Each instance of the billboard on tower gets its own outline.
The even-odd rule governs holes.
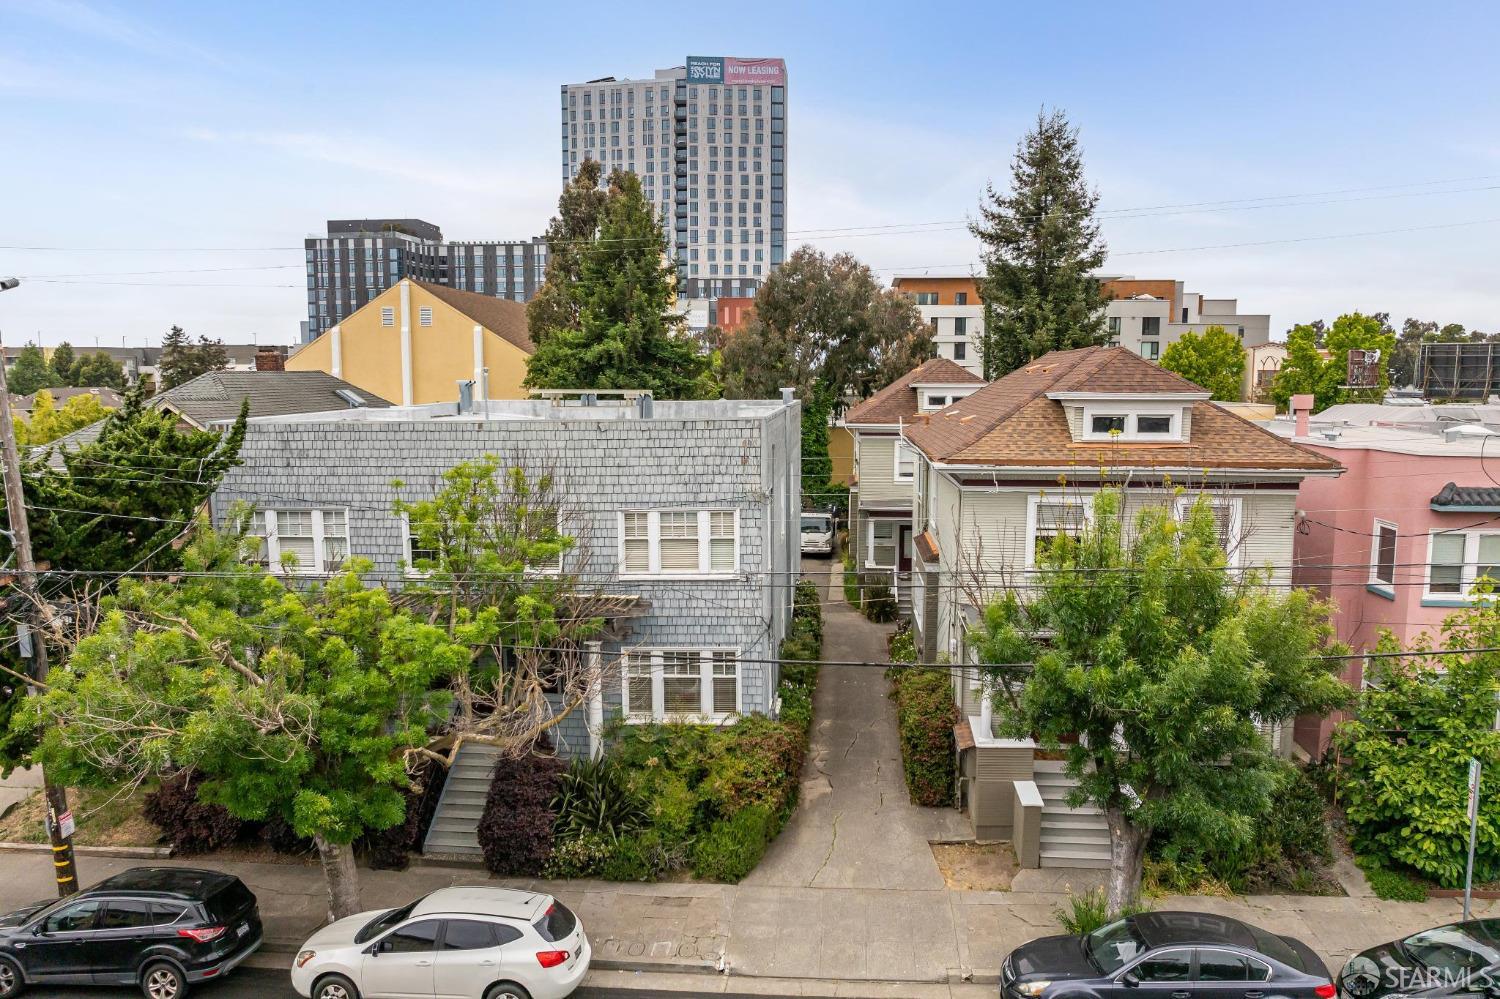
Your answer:
[[[777,58],[702,57],[689,56],[687,62],[687,80],[691,83],[739,85],[754,84],[784,86],[786,82],[785,60]]]

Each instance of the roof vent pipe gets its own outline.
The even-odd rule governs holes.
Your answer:
[[[795,401],[796,396],[794,387],[782,387],[780,390],[782,403],[788,405]]]

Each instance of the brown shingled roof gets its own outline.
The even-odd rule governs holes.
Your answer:
[[[1049,353],[937,413],[908,424],[905,436],[931,459],[948,463],[987,466],[1085,467],[1244,468],[1316,471],[1339,469],[1339,463],[1286,440],[1208,401],[1192,402],[1190,441],[1179,443],[1073,441],[1062,402],[1047,398],[1049,392],[1162,393],[1204,392],[1200,387],[1122,348],[1091,347]]]
[[[529,354],[534,352],[535,347],[529,335],[526,306],[521,303],[422,281],[412,281],[458,311],[463,313],[503,339]]]
[[[917,384],[984,384],[983,380],[954,362],[944,358],[934,358],[914,369],[852,408],[845,416],[845,424],[883,425],[896,424],[917,414],[918,410]]]

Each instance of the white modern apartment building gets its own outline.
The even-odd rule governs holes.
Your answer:
[[[1126,275],[1101,276],[1100,285],[1107,302],[1108,345],[1125,347],[1149,360],[1158,360],[1163,352],[1186,331],[1201,332],[1214,325],[1222,326],[1246,345],[1261,344],[1270,341],[1270,315],[1241,313],[1237,299],[1215,299],[1185,290],[1183,282],[1169,279],[1140,279]]]
[[[615,168],[638,174],[647,198],[658,208],[678,270],[680,296],[693,300],[752,295],[772,269],[785,259],[786,69],[783,59],[688,56],[685,65],[656,71],[653,79],[602,78],[561,87],[561,159],[563,184],[568,182],[587,158],[601,162],[606,176]]]
[[[891,283],[895,290],[908,296],[915,302],[924,320],[932,326],[937,357],[953,361],[971,374],[982,377],[984,373],[980,349],[984,328],[984,308],[980,299],[976,280],[971,277],[896,276]]]

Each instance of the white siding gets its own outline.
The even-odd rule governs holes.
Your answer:
[[[1267,565],[1276,567],[1269,578],[1277,586],[1289,586],[1295,534],[1296,494],[1290,491],[1280,492],[1263,492],[1245,496],[1242,501],[1241,524],[1242,539],[1240,565],[1246,568],[1259,568]]]
[[[1074,405],[1066,405],[1064,407],[1071,437],[1075,441],[1082,438],[1082,407]]]

